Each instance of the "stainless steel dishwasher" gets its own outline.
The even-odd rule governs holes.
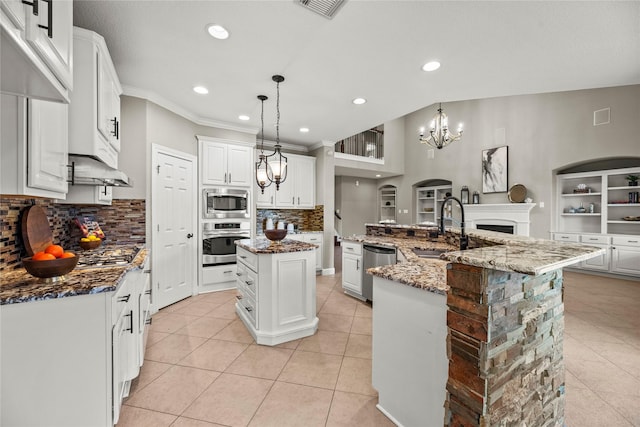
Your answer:
[[[363,259],[362,296],[367,300],[372,301],[372,290],[373,276],[366,273],[367,269],[380,266],[390,265],[396,263],[396,249],[387,247],[370,245],[365,244],[363,247],[364,254]]]

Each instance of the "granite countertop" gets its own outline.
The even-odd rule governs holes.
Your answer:
[[[137,254],[130,264],[114,266],[94,267],[78,267],[64,276],[62,280],[54,282],[47,282],[43,279],[33,277],[22,268],[3,273],[0,279],[0,305],[19,303],[89,294],[115,291],[124,275],[131,270],[142,268],[147,255],[148,250],[143,248]]]
[[[258,254],[264,254],[285,253],[306,251],[310,251],[318,248],[318,245],[285,238],[279,243],[273,242],[265,238],[260,238],[256,239],[244,239],[235,241],[236,245],[250,252]]]
[[[538,275],[583,261],[604,253],[604,249],[581,244],[551,241],[549,240],[473,229],[465,232],[472,240],[488,242],[489,246],[461,251],[455,246],[439,241],[432,241],[422,238],[368,236],[354,236],[342,238],[344,240],[397,247],[408,262],[368,269],[367,273],[437,293],[446,293],[448,287],[446,283],[446,265],[451,262],[504,271],[510,271],[527,274]],[[428,259],[420,258],[412,252],[412,248],[429,249],[448,249],[452,251],[441,255],[440,259]],[[446,232],[459,235],[461,230],[449,227]],[[391,227],[407,229],[422,227],[395,225]],[[369,226],[380,226],[378,223]]]

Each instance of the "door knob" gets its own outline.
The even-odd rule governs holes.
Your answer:
[[[188,233],[187,236],[187,238],[192,238],[193,236],[193,234],[192,233]]]

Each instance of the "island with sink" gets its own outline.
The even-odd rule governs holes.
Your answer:
[[[315,277],[317,245],[287,238],[279,242],[273,242],[265,238],[237,240],[237,295],[236,312],[258,344],[271,346],[312,335],[318,330],[318,320],[316,313],[316,284]]]
[[[378,408],[398,425],[564,425],[564,396],[562,268],[602,254],[601,248],[474,229],[463,234],[461,229],[449,228],[443,233],[436,228],[396,225],[366,224],[366,235],[344,238],[346,244],[375,244],[396,248],[398,263],[366,270],[373,276],[373,348],[372,381],[379,394]],[[467,237],[468,250],[460,250],[462,235]]]

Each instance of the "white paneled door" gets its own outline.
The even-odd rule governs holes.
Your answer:
[[[174,303],[192,295],[195,287],[195,271],[197,250],[195,237],[197,202],[195,195],[195,158],[187,154],[154,146],[152,164],[152,231],[153,239],[152,244],[153,304],[156,310]]]

